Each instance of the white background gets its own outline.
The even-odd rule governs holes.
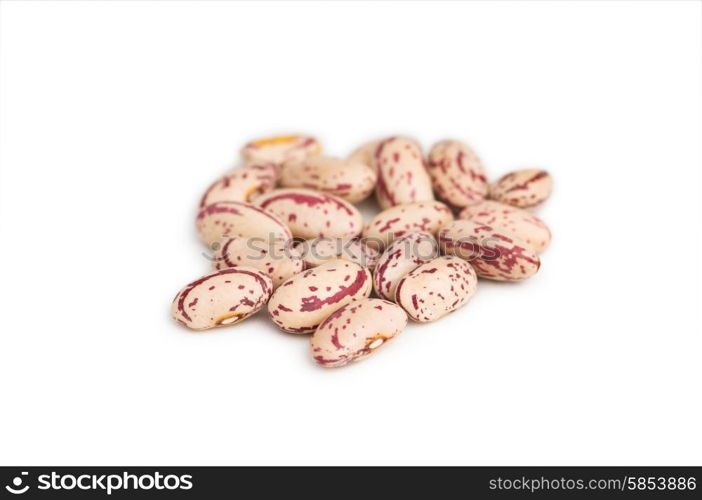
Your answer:
[[[701,464],[701,397],[702,68],[701,4],[697,2],[373,3],[3,2],[1,31],[0,302],[0,464]],[[514,168],[543,165],[555,175],[555,194],[539,214],[551,225],[555,239],[535,277],[516,286],[482,281],[471,304],[434,324],[411,327],[373,358],[341,370],[317,369],[307,356],[308,338],[275,331],[263,314],[234,328],[193,335],[169,319],[170,300],[180,287],[209,270],[192,224],[197,200],[209,183],[236,161],[240,144],[257,136],[290,131],[317,134],[330,154],[345,155],[365,140],[397,133],[413,134],[427,147],[446,136],[466,140],[481,154],[492,178]]]

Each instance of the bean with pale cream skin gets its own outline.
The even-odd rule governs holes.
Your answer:
[[[431,234],[423,232],[411,232],[394,240],[385,250],[379,259],[373,273],[373,283],[376,294],[382,298],[394,301],[396,288],[402,278],[417,267],[440,256],[437,242]]]
[[[297,161],[302,160],[309,156],[317,155],[321,154],[322,150],[320,143],[316,138],[303,135],[281,135],[254,140],[246,144],[241,150],[241,155],[246,161],[267,162],[271,162],[280,165],[288,161]]]
[[[337,259],[348,260],[368,268],[372,270],[375,266],[379,256],[379,252],[363,242],[357,239],[349,240],[334,238],[314,238],[297,244],[293,249],[297,252],[307,268],[316,267],[328,261]]]
[[[475,152],[463,142],[454,140],[443,140],[434,145],[428,154],[428,171],[438,198],[453,207],[459,208],[468,206],[482,201],[488,195],[488,185],[483,164]]]
[[[518,281],[528,278],[537,272],[540,266],[540,260],[534,249],[505,230],[467,220],[457,220],[447,224],[438,232],[438,242],[443,253],[457,256],[470,262],[479,277],[500,281]]]
[[[444,225],[454,219],[451,211],[445,204],[435,201],[429,201],[391,207],[377,214],[364,229],[363,235],[369,245],[373,245],[383,249],[396,238],[412,231],[422,231],[434,234]]]
[[[375,152],[380,141],[376,140],[364,144],[359,147],[350,154],[347,159],[350,161],[363,163],[369,167],[376,173],[377,169],[373,160],[374,158]]]
[[[474,296],[477,286],[477,278],[475,270],[469,263],[457,257],[451,256],[442,256],[418,267],[406,275],[399,283],[396,290],[395,302],[405,309],[412,320],[419,322],[430,322],[438,319],[466,304]]]
[[[303,271],[304,263],[300,257],[294,254],[290,245],[291,241],[266,241],[243,238],[229,238],[213,253],[213,265],[217,270],[242,266],[255,268],[271,277],[274,289],[289,278]]]
[[[489,198],[496,201],[524,209],[532,209],[544,203],[550,196],[552,189],[552,179],[550,175],[547,171],[539,169],[524,169],[509,173],[503,176],[494,183],[490,185],[489,194]]]
[[[189,284],[178,293],[173,301],[171,310],[173,318],[179,323],[193,330],[204,330],[217,327],[229,326],[240,322],[259,311],[266,303],[271,295],[272,289],[271,278],[255,268],[242,266],[218,271],[203,277]]]
[[[460,213],[458,218],[498,228],[528,244],[538,252],[542,252],[549,246],[551,239],[551,233],[547,225],[538,217],[525,210],[490,200],[486,200],[481,203],[464,208]]]
[[[287,188],[274,190],[261,196],[256,199],[256,205],[280,218],[290,229],[294,237],[304,239],[310,239],[318,237],[339,238],[351,239],[359,235],[363,226],[363,219],[358,209],[349,203],[335,196],[308,189],[294,188]]]
[[[424,158],[420,146],[415,140],[404,137],[391,137],[379,142],[374,155],[373,160],[377,173],[376,197],[382,210],[394,206],[422,201],[434,200],[431,178],[427,172]]]
[[[268,311],[273,322],[286,332],[299,334],[313,332],[332,313],[345,305],[368,297],[372,288],[371,272],[357,264],[343,260],[334,260],[291,277],[275,290],[268,304]]]
[[[278,167],[272,163],[252,163],[238,168],[226,174],[212,184],[202,196],[199,207],[202,208],[214,202],[225,201],[250,202],[257,196],[271,190],[275,187],[278,177]]]
[[[276,216],[252,204],[243,202],[223,201],[207,205],[199,211],[196,221],[197,232],[202,242],[214,248],[215,244],[223,244],[225,240],[232,237],[255,238],[266,240],[279,239],[283,241],[291,240],[292,236],[287,226]]]
[[[313,156],[298,162],[289,162],[284,164],[281,175],[281,186],[286,187],[299,187],[313,189],[339,197],[351,203],[356,203],[366,198],[372,193],[376,183],[376,174],[371,168],[362,163],[325,156]]]
[[[399,335],[407,323],[407,315],[401,307],[382,299],[369,298],[348,304],[337,310],[324,320],[310,338],[310,351],[315,362],[319,365],[325,367],[337,367],[345,365],[350,362],[363,359],[374,353],[381,347]]]

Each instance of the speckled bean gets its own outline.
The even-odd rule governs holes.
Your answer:
[[[316,267],[331,260],[340,259],[351,261],[368,268],[372,270],[375,266],[379,256],[379,252],[375,249],[365,244],[359,240],[349,240],[334,238],[317,238],[298,243],[295,248],[307,268]]]
[[[438,234],[438,240],[441,250],[446,254],[455,255],[469,261],[475,269],[478,277],[501,281],[518,281],[528,278],[537,272],[540,266],[540,259],[532,247],[503,230],[486,225],[467,220],[456,220],[443,227]]]
[[[442,256],[418,267],[406,275],[397,286],[395,300],[397,304],[403,307],[412,320],[419,322],[427,322],[434,321],[464,305],[470,300],[475,293],[477,285],[477,276],[472,266],[467,262],[457,257],[451,256]]]
[[[538,206],[545,202],[551,194],[552,188],[552,179],[550,175],[547,171],[539,169],[524,169],[509,173],[503,176],[490,186],[489,198],[493,200],[520,208],[525,209],[530,209]]]
[[[199,237],[206,245],[213,246],[217,244],[223,244],[225,240],[231,237],[256,238],[261,238],[265,240],[278,239],[285,241],[292,239],[290,231],[286,225],[276,216],[252,204],[232,201],[228,202],[223,201],[210,204],[204,207],[199,211],[196,221],[196,225]]]
[[[313,137],[301,135],[282,135],[258,139],[250,142],[242,148],[241,153],[242,157],[248,161],[255,161],[272,162],[279,165],[287,161],[296,160],[301,160],[309,156],[321,154],[322,150],[321,146],[317,139]]]
[[[312,156],[301,161],[284,163],[281,175],[281,185],[285,187],[299,187],[312,189],[333,195],[352,203],[356,203],[366,198],[372,193],[376,183],[376,174],[371,168],[362,163],[325,156]]]
[[[456,208],[465,207],[481,201],[488,195],[488,184],[482,162],[475,152],[465,143],[454,140],[443,140],[434,145],[428,154],[428,172],[432,180],[433,186],[439,199]]]
[[[295,238],[309,239],[317,237],[343,238],[350,239],[359,235],[362,229],[363,221],[361,214],[354,206],[335,196],[307,189],[293,188],[274,190],[257,198],[256,205],[277,216],[286,223]]]
[[[202,196],[199,207],[202,208],[214,202],[227,201],[250,202],[257,196],[274,188],[278,178],[278,167],[272,163],[252,163],[240,167],[226,174],[212,184]]]
[[[525,210],[490,200],[486,200],[478,204],[467,207],[460,212],[459,219],[470,220],[474,222],[498,228],[528,244],[538,252],[542,252],[549,246],[551,239],[551,233],[548,227],[541,219]]]
[[[380,141],[375,151],[373,161],[377,171],[377,179],[376,194],[381,210],[394,206],[422,201],[434,200],[432,185],[419,144],[412,139],[401,137],[393,137]]]
[[[337,310],[324,320],[310,338],[310,348],[313,359],[318,365],[326,367],[338,367],[367,357],[401,333],[407,323],[407,315],[402,308],[390,302],[380,299],[371,298],[348,304]]]
[[[376,149],[380,141],[376,139],[376,141],[367,142],[359,147],[350,154],[347,159],[353,162],[359,162],[364,164],[371,168],[375,173],[377,169],[374,161],[373,161]]]
[[[268,304],[268,311],[272,320],[283,330],[290,333],[309,333],[314,331],[329,315],[346,304],[368,297],[372,288],[370,272],[357,264],[343,260],[334,260],[289,278],[274,292]]]
[[[273,288],[277,288],[282,282],[304,270],[304,264],[301,258],[295,254],[289,242],[277,241],[265,242],[242,238],[230,238],[213,254],[213,264],[216,270],[242,266],[255,268],[271,277],[273,284]]]
[[[415,231],[404,235],[394,240],[379,258],[373,274],[373,283],[376,294],[382,298],[394,301],[396,288],[402,278],[417,267],[438,257],[439,253],[438,245],[434,237],[428,233]]]
[[[395,239],[411,231],[422,231],[434,234],[445,224],[454,219],[451,211],[445,204],[435,201],[428,201],[396,206],[382,211],[373,218],[364,230],[363,236],[368,240],[368,244],[384,248]]]
[[[181,324],[193,330],[201,330],[232,325],[242,321],[255,313],[265,305],[271,295],[272,289],[271,279],[257,269],[244,266],[217,271],[190,283],[177,294],[172,304],[171,312],[174,319]]]

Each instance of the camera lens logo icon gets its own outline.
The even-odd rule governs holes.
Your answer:
[[[5,486],[6,490],[13,494],[22,494],[28,491],[29,485],[22,486],[23,480],[23,476],[27,476],[29,472],[21,472],[21,475],[13,478],[12,482],[12,486],[8,485]]]

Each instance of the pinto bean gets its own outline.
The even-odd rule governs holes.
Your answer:
[[[313,359],[318,365],[326,367],[338,367],[368,357],[397,336],[403,330],[407,323],[407,315],[402,308],[388,301],[372,298],[367,298],[348,304],[337,310],[325,319],[310,338],[310,348]]]
[[[250,202],[257,196],[274,188],[278,178],[278,167],[272,163],[252,163],[238,168],[226,174],[212,184],[202,196],[199,207],[202,208],[214,202],[225,201]]]
[[[350,261],[372,270],[375,266],[379,256],[379,252],[375,249],[359,240],[348,240],[336,238],[317,238],[298,243],[295,248],[304,262],[307,268],[316,267],[330,260],[341,259]]]
[[[243,266],[255,268],[271,277],[274,289],[290,277],[303,271],[305,262],[294,252],[290,241],[258,241],[251,239],[234,237],[227,240],[213,254],[213,264],[216,270]]]
[[[475,293],[477,285],[477,276],[472,266],[467,262],[457,257],[451,256],[442,256],[418,267],[406,275],[399,283],[396,290],[395,302],[404,308],[412,320],[419,322],[427,322],[434,321],[464,305],[470,300]]]
[[[272,284],[270,277],[254,268],[242,266],[236,268],[224,269],[205,276],[189,284],[178,293],[173,301],[171,310],[173,318],[182,325],[194,330],[202,330],[236,324],[251,316],[263,307],[271,296]]]
[[[241,153],[242,157],[248,161],[256,161],[271,162],[280,165],[287,161],[296,160],[301,160],[309,156],[321,154],[322,150],[320,143],[316,138],[302,135],[283,135],[258,139],[250,142],[242,148]]]
[[[392,207],[377,214],[364,229],[363,235],[369,245],[377,246],[379,248],[384,248],[396,238],[412,231],[422,231],[434,234],[444,225],[454,219],[451,211],[445,204],[435,201],[428,201]]]
[[[459,213],[459,219],[468,220],[478,223],[498,228],[528,244],[538,252],[542,252],[549,246],[551,239],[551,232],[547,225],[538,217],[525,210],[490,200],[486,200],[480,203],[466,207]]]
[[[280,239],[285,242],[293,238],[290,231],[286,225],[275,215],[252,204],[243,202],[223,201],[210,204],[202,208],[199,212],[196,220],[197,232],[202,242],[209,246],[216,244],[223,244],[225,240],[232,237],[255,238],[266,240]]]
[[[456,208],[465,207],[481,201],[488,195],[488,184],[482,162],[475,152],[467,144],[454,140],[443,140],[434,145],[428,154],[428,172],[432,180],[433,186],[439,199]]]
[[[532,247],[501,229],[467,220],[456,220],[443,227],[438,234],[438,241],[441,249],[445,254],[454,255],[469,261],[479,277],[501,281],[517,281],[525,279],[536,273],[540,266],[540,259]]]
[[[379,142],[375,152],[373,160],[377,173],[376,197],[382,210],[399,205],[434,200],[431,180],[427,172],[424,158],[419,144],[412,139],[401,137],[392,137]]]
[[[376,172],[377,168],[373,159],[378,145],[381,141],[377,140],[365,143],[352,152],[347,159],[353,162],[359,162],[365,164]]]
[[[289,278],[274,292],[268,304],[268,311],[272,320],[283,330],[290,333],[312,333],[333,312],[345,305],[368,297],[372,288],[370,272],[359,265],[345,260],[334,260]]]
[[[524,169],[509,173],[503,176],[490,186],[489,198],[493,200],[520,208],[525,209],[535,208],[545,202],[549,197],[552,191],[553,182],[551,176],[547,171],[539,169]]]
[[[394,301],[396,288],[402,278],[417,267],[438,257],[439,253],[438,245],[434,237],[428,233],[415,231],[404,235],[394,240],[385,250],[378,260],[373,275],[374,291],[382,298]]]
[[[281,185],[285,187],[299,187],[313,189],[339,197],[351,203],[356,203],[371,195],[376,184],[376,174],[371,168],[362,163],[325,156],[311,156],[302,161],[286,163],[282,169],[281,180]]]
[[[363,226],[363,220],[359,211],[351,204],[335,196],[307,189],[292,188],[274,190],[257,198],[256,205],[275,215],[285,222],[292,232],[293,236],[304,239],[309,239],[317,237],[344,238],[350,239],[359,235]]]

